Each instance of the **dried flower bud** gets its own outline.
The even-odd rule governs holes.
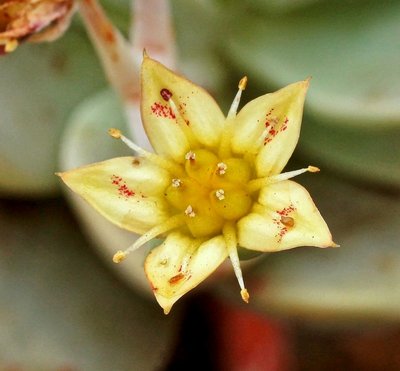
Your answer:
[[[75,9],[75,0],[6,0],[1,2],[0,7],[0,52],[7,53],[12,52],[18,46],[21,41],[27,40],[33,42],[52,41],[61,36],[69,26],[71,18]]]

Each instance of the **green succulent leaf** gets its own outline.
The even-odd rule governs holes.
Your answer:
[[[298,149],[301,153],[311,159],[325,170],[332,170],[340,172],[356,179],[399,189],[400,184],[400,128],[387,128],[379,130],[361,130],[355,127],[339,127],[326,123],[322,124],[308,119],[303,126],[303,130]]]
[[[53,175],[57,169],[58,147],[59,138],[64,126],[65,120],[74,106],[87,96],[105,84],[102,71],[83,31],[71,29],[57,42],[50,44],[25,44],[15,52],[0,59],[0,108],[1,112],[0,139],[0,173],[5,175],[0,177],[0,194],[8,196],[19,196],[30,197],[47,196],[58,192],[58,180]]]
[[[233,62],[243,70],[250,71],[252,76],[263,84],[268,83],[277,86],[309,76],[313,76],[308,102],[308,108],[321,122],[327,119],[326,123],[345,126],[352,125],[360,127],[398,127],[400,122],[400,41],[400,3],[395,1],[381,2],[370,2],[366,5],[358,2],[340,2],[334,1],[317,4],[304,10],[280,15],[264,14],[247,18],[242,14],[238,23],[237,17],[230,19],[235,31],[230,35],[228,52]]]

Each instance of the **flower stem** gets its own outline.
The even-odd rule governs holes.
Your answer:
[[[131,26],[130,34],[130,38],[132,42],[134,51],[140,55],[145,48],[150,53],[152,57],[160,61],[165,64],[170,68],[174,69],[176,62],[176,48],[169,1],[163,0],[134,0],[132,6],[132,17],[134,21]]]
[[[108,18],[97,0],[79,0],[79,11],[82,18],[96,49],[103,66],[106,75],[110,83],[121,97],[125,104],[136,99],[140,95],[139,73],[139,58],[135,59],[128,42],[114,26]]]

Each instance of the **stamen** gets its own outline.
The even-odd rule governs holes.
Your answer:
[[[260,178],[252,180],[247,184],[247,189],[249,193],[254,192],[269,184],[274,183],[281,181],[287,180],[294,177],[307,172],[315,173],[320,171],[320,169],[314,166],[309,166],[305,168],[270,176],[268,177]]]
[[[150,161],[170,172],[177,175],[181,175],[183,173],[181,167],[173,162],[166,159],[153,153],[149,152],[145,150],[123,135],[119,129],[111,128],[108,130],[108,134],[114,138],[122,140],[128,147],[134,151],[140,156],[146,158]]]
[[[171,110],[177,123],[182,130],[186,137],[189,141],[191,147],[195,147],[199,146],[199,143],[193,132],[189,126],[190,122],[184,117],[181,111],[176,105],[172,98],[172,94],[169,90],[164,88],[160,92],[160,94],[170,107]]]
[[[236,116],[237,111],[240,101],[243,89],[244,90],[245,90],[247,83],[247,76],[244,76],[240,81],[238,85],[238,91],[233,101],[227,116],[228,119],[232,118]]]
[[[138,153],[141,157],[148,157],[153,154],[143,149],[139,146],[123,135],[119,129],[111,128],[107,131],[109,135],[116,139],[120,139],[130,148],[134,151]]]
[[[114,138],[117,139],[121,139],[121,131],[119,129],[113,128],[109,128],[108,130],[108,134]]]
[[[226,118],[224,128],[221,139],[218,153],[220,158],[225,158],[230,157],[231,153],[231,148],[230,148],[232,133],[234,126],[234,119],[236,116],[242,93],[243,90],[245,90],[247,83],[247,78],[245,75],[240,81],[238,85],[238,91],[233,101]]]
[[[173,179],[172,180],[172,187],[177,188],[179,188],[181,186],[182,182],[180,179],[175,178]]]
[[[175,116],[180,122],[178,123],[183,124],[187,125],[186,124],[185,120],[182,116],[175,103],[172,99],[168,99],[167,101],[171,108]]]
[[[190,152],[186,153],[185,158],[186,160],[195,161],[196,157],[196,154],[192,151],[188,151]]]
[[[191,205],[188,205],[186,209],[185,210],[185,215],[187,215],[187,216],[192,218],[196,216],[196,215]]]
[[[115,263],[119,263],[125,259],[126,258],[126,254],[123,251],[119,250],[120,251],[116,251],[118,252],[114,254],[113,258],[113,262]]]
[[[232,223],[226,223],[223,228],[223,234],[228,251],[233,268],[240,287],[241,289],[240,293],[243,300],[247,303],[249,302],[249,295],[247,290],[245,287],[241,269],[240,262],[237,251],[237,243],[236,232],[234,227]]]
[[[218,200],[222,200],[225,199],[224,190],[222,189],[220,189],[216,191],[215,194]]]
[[[274,183],[280,181],[287,180],[294,177],[307,172],[315,173],[320,171],[321,170],[317,167],[313,166],[309,166],[306,168],[283,173],[269,177],[270,183]]]
[[[168,102],[170,100],[173,95],[171,91],[165,88],[163,88],[162,90],[161,88],[160,94],[164,100]]]
[[[287,216],[281,216],[280,222],[286,226],[289,227],[293,227],[294,225],[294,218]]]
[[[119,251],[114,255],[113,260],[116,264],[120,262],[126,258],[128,254],[136,250],[142,246],[149,241],[166,232],[179,227],[184,224],[184,218],[180,215],[175,215],[160,225],[155,226],[140,237],[130,247],[124,251]]]
[[[217,172],[219,175],[223,175],[225,174],[227,169],[227,165],[225,163],[221,162],[217,164]]]

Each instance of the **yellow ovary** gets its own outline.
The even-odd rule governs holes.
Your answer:
[[[171,213],[186,213],[185,222],[193,237],[210,237],[214,235],[221,234],[223,226],[226,221],[236,221],[249,212],[253,203],[253,198],[249,193],[246,186],[252,174],[252,170],[247,160],[236,158],[220,159],[211,151],[203,149],[189,151],[185,157],[185,174],[179,179],[171,179],[171,185],[166,189],[165,197],[175,211]]]

